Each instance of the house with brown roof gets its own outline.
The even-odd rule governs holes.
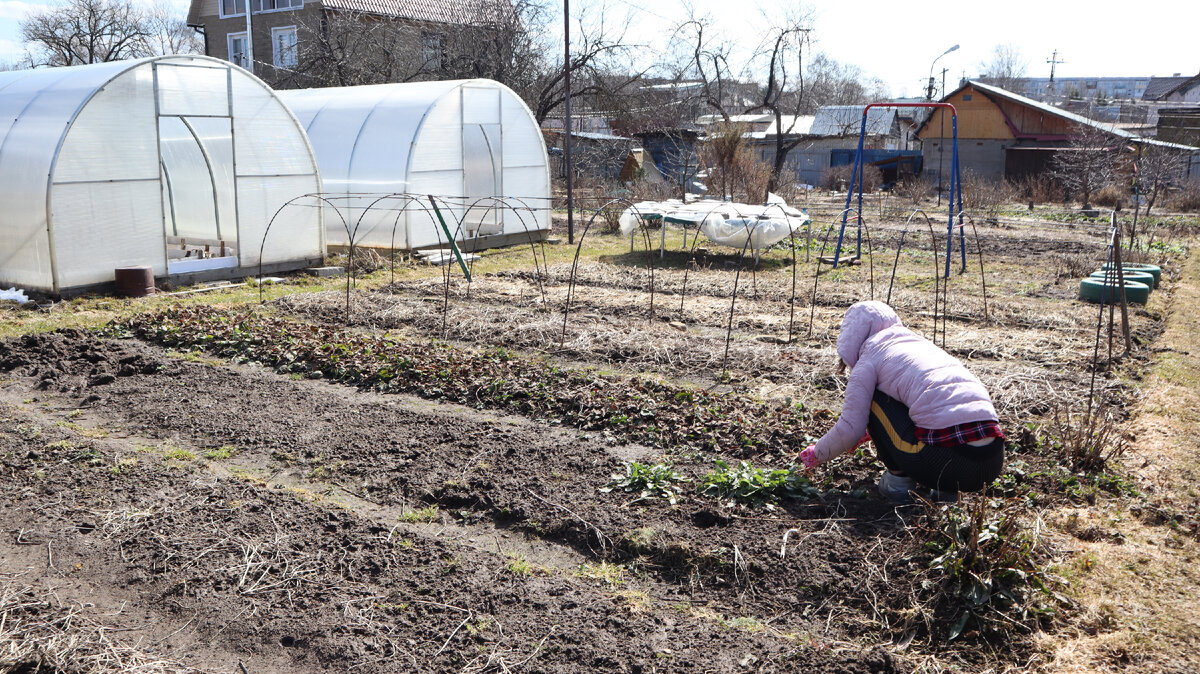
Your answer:
[[[204,35],[205,54],[235,62],[276,86],[294,86],[303,81],[289,76],[301,63],[307,46],[303,41],[317,39],[318,33],[328,37],[330,26],[336,22],[360,22],[365,26],[386,27],[390,48],[401,45],[414,66],[410,71],[435,76],[445,64],[446,52],[451,36],[456,30],[493,21],[498,14],[512,15],[511,4],[503,0],[192,0],[186,22]],[[249,21],[246,14],[247,1],[251,10]]]
[[[1046,170],[1055,154],[1070,148],[1074,139],[1080,136],[1085,128],[1097,130],[1111,140],[1105,145],[1117,149],[1132,148],[1141,145],[1160,146],[1191,154],[1197,152],[1195,148],[1144,138],[1113,124],[1105,123],[978,81],[968,81],[941,100],[954,106],[957,116],[958,155],[961,169],[988,178],[1016,178]],[[937,108],[917,130],[917,136],[922,142],[924,172],[937,176],[939,165],[943,174],[951,165],[952,132],[954,121],[946,108]]]

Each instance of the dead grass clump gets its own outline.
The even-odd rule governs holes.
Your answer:
[[[155,658],[142,651],[113,640],[113,634],[121,630],[103,624],[84,614],[81,607],[64,605],[52,591],[39,591],[16,582],[16,577],[9,575],[0,590],[0,672],[87,672],[95,674],[122,673],[133,671],[151,673],[195,673],[200,670],[171,661]]]
[[[1090,200],[1092,205],[1118,209],[1126,204],[1128,199],[1128,189],[1118,185],[1107,185],[1095,193]]]
[[[350,271],[356,276],[360,276],[384,269],[390,268],[391,263],[387,254],[395,254],[388,250],[386,255],[373,248],[355,247]],[[345,252],[329,256],[328,265],[346,267],[349,256]]]

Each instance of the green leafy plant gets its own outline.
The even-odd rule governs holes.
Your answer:
[[[1067,601],[1051,588],[1049,579],[1043,568],[1045,555],[1036,532],[1018,518],[1019,503],[992,500],[978,496],[964,504],[931,507],[920,527],[927,538],[925,548],[935,556],[929,561],[929,569],[937,580],[934,603],[943,605],[952,612],[953,620],[947,634],[947,642],[973,633],[1004,634],[1012,631],[1029,632],[1042,620],[1054,615],[1056,603]]]
[[[746,461],[739,461],[735,466],[718,459],[715,463],[718,469],[703,478],[702,493],[722,499],[728,499],[727,505],[732,506],[738,504],[770,507],[781,498],[812,497],[820,493],[803,474],[794,467],[783,469],[766,469],[756,468]]]
[[[647,465],[635,461],[627,464],[625,473],[612,475],[610,483],[599,491],[606,493],[616,490],[627,492],[640,492],[637,501],[661,498],[668,500],[672,506],[677,503],[680,490],[679,484],[689,481],[666,464]]]

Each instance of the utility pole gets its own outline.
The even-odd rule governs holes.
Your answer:
[[[1049,77],[1048,91],[1051,103],[1053,103],[1056,97],[1056,93],[1054,81],[1056,64],[1060,64],[1065,63],[1065,61],[1057,59],[1057,50],[1055,49],[1051,58],[1045,61],[1051,65],[1050,78]]]
[[[244,0],[245,4],[246,42],[246,48],[245,52],[246,60],[246,69],[252,74],[254,74],[253,39],[252,29],[251,6],[252,0]]]
[[[569,22],[570,22],[569,5],[569,0],[564,0],[564,87],[565,91],[564,100],[565,105],[564,116],[564,161],[566,176],[568,244],[574,244],[573,197],[573,174],[571,158],[571,82]]]
[[[946,74],[948,70],[947,68],[943,68],[941,71],[942,80],[941,85],[941,97],[946,97],[946,89],[945,84]]]

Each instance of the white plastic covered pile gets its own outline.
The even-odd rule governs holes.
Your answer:
[[[768,205],[757,205],[711,200],[685,202],[678,200],[638,202],[624,211],[620,219],[620,232],[627,236],[636,231],[642,222],[657,224],[697,227],[713,243],[742,250],[748,249],[756,253],[787,238],[807,225],[812,220],[806,213],[790,207],[777,195],[770,195]]]

